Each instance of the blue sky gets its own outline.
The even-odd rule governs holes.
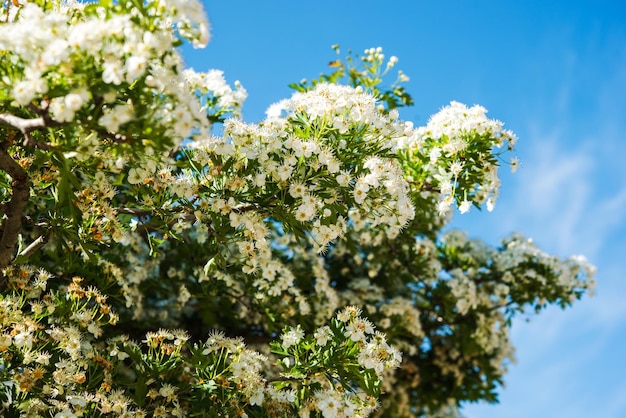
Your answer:
[[[203,51],[185,51],[186,62],[197,70],[223,69],[229,82],[240,80],[250,94],[243,111],[245,120],[259,121],[268,105],[292,94],[286,84],[319,75],[333,58],[332,44],[361,53],[365,48],[382,46],[387,56],[396,55],[400,60],[397,67],[411,77],[408,88],[417,103],[401,115],[417,125],[425,124],[429,116],[452,100],[486,106],[490,116],[501,120],[519,135],[518,155],[523,163],[515,175],[504,174],[502,194],[494,212],[457,215],[454,224],[493,244],[515,230],[531,237],[546,251],[563,256],[583,253],[599,268],[597,294],[564,311],[553,309],[514,324],[512,335],[519,362],[511,368],[498,405],[471,405],[462,412],[469,418],[508,417],[626,418],[626,229],[626,134],[626,4],[622,1],[424,1],[252,1],[232,1],[204,2],[213,27],[211,44]]]

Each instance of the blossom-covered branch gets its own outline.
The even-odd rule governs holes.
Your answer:
[[[513,235],[496,248],[445,228],[453,212],[467,213],[471,207],[493,209],[500,190],[499,166],[516,167],[516,159],[507,160],[517,138],[483,108],[451,102],[420,128],[401,118],[398,109],[413,102],[403,85],[409,78],[400,71],[390,86],[386,81],[399,61],[376,48],[333,62],[333,73],[294,85],[295,94],[268,107],[267,117],[259,123],[244,122],[241,111],[247,92],[239,82],[228,84],[221,70],[199,72],[185,68],[177,46],[188,41],[199,47],[208,42],[209,27],[200,1],[178,0],[78,2],[34,0],[12,9],[0,35],[0,208],[3,218],[0,233],[0,267],[4,273],[0,312],[0,415],[67,417],[90,416],[313,416],[318,417],[427,416],[479,399],[494,401],[513,354],[508,332],[515,315],[554,304],[565,307],[592,291],[594,270],[582,256],[561,259],[542,252],[528,239]]]

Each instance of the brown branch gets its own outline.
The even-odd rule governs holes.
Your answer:
[[[53,126],[60,126],[61,124],[52,120],[45,116],[42,116],[38,118],[26,119],[10,114],[0,114],[0,123],[6,125],[13,127],[19,130],[24,136],[23,146],[25,147],[30,146],[46,150],[52,149],[51,145],[45,142],[35,140],[31,134],[32,131]]]
[[[0,114],[0,123],[11,126],[23,132],[30,132],[30,131],[46,127],[46,120],[42,117],[31,119],[26,119],[10,114]]]
[[[0,271],[11,263],[22,225],[22,215],[30,196],[30,180],[27,173],[7,152],[9,144],[7,141],[0,143],[0,169],[6,172],[12,179],[12,196],[10,201],[5,204],[5,211],[2,217],[2,223],[0,241]]]
[[[182,212],[187,208],[183,206],[177,206],[170,209],[144,209],[128,207],[117,208],[116,210],[118,214],[127,214],[140,217],[149,216],[156,216],[163,213],[173,214]]]
[[[250,204],[241,204],[234,207],[232,207],[232,211],[238,214],[240,214],[251,211],[257,209],[256,205]]]
[[[124,207],[122,208],[117,208],[116,211],[119,214],[127,214],[140,217],[149,216],[153,216],[155,212],[154,211],[153,209],[146,209],[132,208]]]
[[[185,206],[176,206],[169,209],[161,209],[157,208],[153,209],[144,209],[128,207],[117,208],[116,210],[118,214],[127,214],[139,217],[153,216],[157,216],[161,214],[170,214],[179,213],[189,209]],[[242,204],[231,208],[232,211],[239,214],[258,209],[255,205],[249,204]],[[188,214],[189,220],[195,220],[192,214]]]
[[[302,381],[305,379],[301,377],[296,377],[280,375],[280,376],[273,377],[266,379],[267,384],[268,383],[278,382],[293,381]]]
[[[188,209],[184,206],[177,206],[169,209],[160,209],[156,208],[152,209],[146,209],[127,207],[117,208],[115,213],[120,214],[132,215],[140,218],[144,218],[148,217],[152,218],[137,226],[137,231],[148,233],[159,231],[161,227],[171,228],[179,219],[183,219],[187,222],[191,222],[192,223],[196,221],[196,217],[191,213],[184,214],[182,218],[172,219],[159,219],[163,216],[172,216]]]
[[[148,233],[152,232],[159,231],[161,227],[165,227],[170,228],[177,223],[179,219],[182,219],[187,222],[191,223],[195,222],[197,218],[192,214],[186,214],[181,218],[168,220],[154,218],[144,223],[137,226],[137,231],[145,232]]]

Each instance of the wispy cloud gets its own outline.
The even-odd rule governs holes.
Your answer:
[[[525,159],[524,163],[512,185],[515,191],[515,197],[507,202],[503,202],[507,216],[507,226],[511,229],[522,230],[560,254],[581,250],[575,247],[583,241],[578,235],[590,202],[592,185],[590,179],[594,160],[582,150],[568,150],[557,137],[536,133],[527,140],[537,145]]]
[[[624,255],[626,251],[626,167],[624,163],[626,88],[626,47],[613,45],[606,48],[620,51],[622,56],[611,61],[612,66],[596,66],[599,72],[581,74],[568,70],[560,85],[555,87],[552,98],[546,97],[545,108],[529,113],[528,121],[520,133],[523,166],[509,183],[504,185],[505,193],[493,215],[493,228],[504,234],[515,230],[533,238],[544,250],[564,256],[582,253],[599,267],[597,296],[586,298],[567,311],[550,309],[527,323],[519,321],[513,325],[512,340],[518,351],[518,363],[507,378],[509,385],[502,393],[502,404],[493,410],[486,407],[468,408],[465,414],[471,418],[491,416],[526,417],[532,409],[536,416],[566,416],[570,418],[593,416],[616,418],[626,416],[626,382],[617,370],[626,366],[623,351],[626,347],[626,288]],[[593,88],[581,88],[580,83],[593,83]],[[572,60],[568,65],[580,65],[582,60]]]

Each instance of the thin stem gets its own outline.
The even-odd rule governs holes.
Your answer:
[[[183,206],[177,206],[169,209],[162,209],[158,210],[152,209],[146,209],[127,207],[117,208],[116,210],[118,214],[127,214],[140,217],[149,216],[154,216],[160,213],[166,212],[172,214],[181,212],[187,208]]]
[[[302,381],[305,379],[301,377],[283,376],[277,376],[279,377],[274,377],[266,379],[266,382],[271,383],[271,382],[286,381]]]
[[[22,251],[20,253],[17,257],[23,257],[28,258],[34,253],[48,241],[48,237],[44,235],[40,236],[36,239],[26,248]]]

